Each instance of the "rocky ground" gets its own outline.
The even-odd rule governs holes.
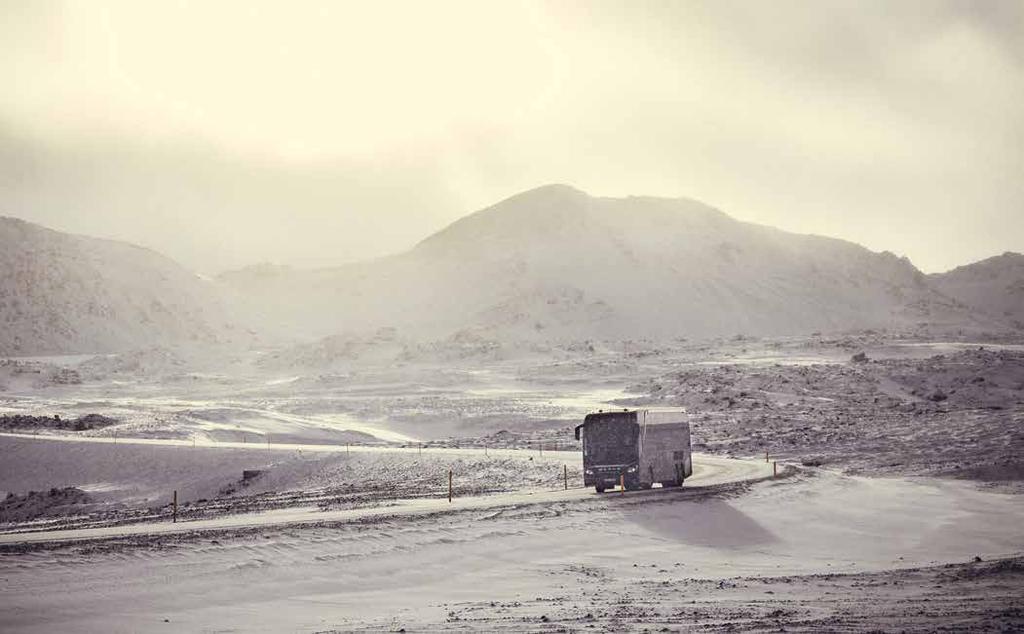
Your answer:
[[[557,632],[864,632],[1015,632],[1024,628],[1024,558],[1010,558],[869,573],[739,577],[708,579],[680,574],[679,565],[652,566],[624,579],[597,567],[580,566],[563,571],[566,593],[511,601],[481,601],[449,604],[445,620],[404,626],[396,620],[391,631],[423,632],[458,631]]]
[[[423,436],[416,443],[393,441],[389,444],[426,450],[460,448],[511,448],[530,451],[579,450],[571,430],[583,413],[601,406],[685,407],[691,418],[695,449],[724,455],[753,456],[768,454],[775,460],[866,475],[920,475],[966,478],[1017,490],[1024,479],[1024,350],[998,344],[931,344],[869,332],[840,337],[728,341],[655,345],[648,342],[593,343],[559,352],[564,358],[531,359],[461,370],[421,368],[361,368],[342,374],[234,380],[219,374],[201,382],[198,375],[187,382],[189,400],[167,396],[182,388],[181,376],[160,387],[149,383],[59,387],[61,397],[48,403],[33,392],[31,413],[2,415],[0,425],[16,430],[104,437],[201,438],[211,443],[244,441],[256,448],[271,443],[388,444],[372,435],[378,428],[345,429],[345,425],[369,419]],[[222,474],[207,473],[201,487],[188,478],[178,480],[182,513],[194,515],[312,503],[334,504],[380,503],[390,497],[436,495],[448,473],[434,464],[368,462],[343,477],[336,458],[267,456],[257,451]],[[168,513],[169,491],[136,493],[130,474],[96,477],[119,515],[160,518]],[[560,475],[548,473],[538,479],[516,470],[514,478],[500,473],[454,484],[478,492],[506,491]],[[6,489],[18,493],[86,483],[77,473],[55,481],[9,482]],[[104,456],[61,463],[42,475],[60,474],[65,464],[104,463]],[[91,407],[108,403],[110,416],[83,413],[75,398]],[[267,472],[258,480],[242,481],[238,475],[247,465]],[[31,472],[28,462],[47,458],[7,452],[11,460]],[[326,483],[298,477],[300,472],[332,474]],[[96,358],[85,364],[121,367],[115,358]],[[105,452],[108,448],[68,447],[73,452]],[[456,471],[473,471],[474,465],[456,465]],[[342,409],[341,419],[327,412]]]
[[[497,352],[473,367],[336,368],[319,374],[233,376],[193,374],[173,363],[173,374],[131,378],[131,363],[107,380],[100,375],[117,359],[96,360],[83,385],[49,381],[41,389],[28,361],[7,368],[13,378],[2,405],[11,419],[39,421],[42,433],[75,435],[103,443],[2,437],[0,479],[6,521],[29,530],[166,522],[175,489],[182,521],[305,506],[328,510],[389,507],[396,498],[445,497],[451,469],[456,498],[559,488],[566,477],[579,480],[579,461],[551,457],[552,449],[573,450],[572,428],[586,411],[603,407],[685,407],[693,425],[694,449],[726,456],[764,456],[801,467],[797,477],[740,490],[708,491],[698,507],[659,497],[603,496],[567,504],[515,505],[491,511],[368,523],[100,541],[87,546],[8,548],[0,555],[0,577],[24,602],[62,580],[65,559],[78,566],[82,597],[101,597],[86,620],[68,620],[41,604],[6,621],[30,632],[32,623],[110,625],[109,607],[140,629],[166,607],[168,622],[191,629],[249,624],[257,611],[266,630],[301,628],[308,631],[765,631],[1013,631],[1023,628],[1024,578],[1017,498],[1024,474],[1024,351],[1018,342],[940,343],[863,332],[850,336],[690,343],[596,342],[543,357],[502,360]],[[185,565],[203,571],[208,597],[191,585],[181,586],[195,609],[183,615],[154,593],[126,595],[106,580],[127,561],[138,578],[167,580],[167,566]],[[80,431],[50,428],[55,414],[68,423],[97,410],[117,423]],[[305,440],[336,445],[333,451],[272,451],[272,444]],[[130,445],[125,436],[178,439],[180,446]],[[385,453],[342,452],[348,442],[371,444]],[[385,615],[365,607],[394,601],[401,609]],[[376,437],[392,432],[416,436],[415,441]],[[263,592],[257,607],[242,586]],[[521,452],[514,460],[495,455],[503,449]],[[125,600],[106,606],[107,595]],[[460,449],[492,454],[458,455]]]
[[[0,415],[0,430],[20,432],[34,432],[40,429],[55,430],[65,432],[78,432],[94,430],[112,426],[117,424],[117,420],[98,414],[88,414],[72,419],[62,419],[59,415],[49,416],[40,416],[13,414]]]
[[[1016,482],[1024,477],[1024,352],[979,348],[924,358],[874,359],[860,352],[842,363],[689,365],[638,384],[632,389],[648,395],[634,400],[637,405],[686,407],[693,421],[696,448],[727,454],[756,455],[766,452],[777,459],[844,469],[850,473],[951,476],[993,482]]]
[[[45,517],[64,517],[70,515],[78,515],[86,513],[91,507],[95,508],[92,498],[85,492],[74,487],[64,487],[62,488],[52,488],[48,491],[30,491],[22,496],[11,492],[0,503],[0,525],[21,523]]]

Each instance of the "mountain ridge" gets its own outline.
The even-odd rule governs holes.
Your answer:
[[[114,352],[150,345],[223,342],[228,328],[218,290],[158,251],[126,242],[62,233],[18,218],[0,217],[0,303],[0,353],[8,355]]]
[[[738,221],[717,209],[692,199],[643,197],[599,198],[567,185],[549,185],[522,192],[455,221],[403,253],[341,267],[281,275],[278,282],[292,302],[314,306],[314,312],[330,314],[336,329],[368,333],[377,325],[433,337],[449,335],[468,328],[497,336],[546,337],[704,336],[735,333],[776,334],[857,327],[910,326],[929,319],[946,323],[972,321],[960,306],[928,286],[926,276],[907,259],[887,252],[877,253],[840,238],[789,233],[772,227]],[[317,295],[315,289],[344,288],[352,297],[348,303]],[[650,319],[648,314],[671,310],[675,319]],[[313,325],[318,333],[331,334],[331,323]],[[277,315],[280,323],[296,323],[294,317]],[[270,291],[257,304],[267,305],[275,293]],[[457,309],[437,298],[449,294]],[[690,304],[673,299],[680,294],[690,298]]]
[[[1000,328],[1021,320],[1024,302],[987,310],[992,288],[971,296],[988,278],[989,260],[1001,261],[999,284],[1019,285],[1024,298],[1024,276],[1015,266],[1020,255],[1009,253],[942,274],[925,275],[905,257],[870,250],[841,238],[794,233],[735,219],[719,209],[689,198],[593,197],[572,186],[556,184],[525,191],[459,219],[402,253],[335,267],[305,270],[265,263],[204,279],[154,250],[123,242],[62,233],[15,218],[0,217],[0,322],[0,354],[27,354],[119,351],[141,345],[208,345],[246,336],[237,319],[280,341],[307,341],[334,335],[368,335],[385,328],[416,341],[450,337],[529,340],[700,338],[725,335],[783,335],[865,328],[913,329],[922,326]]]
[[[960,266],[943,273],[932,274],[928,276],[929,281],[944,293],[977,312],[1011,320],[1019,328],[1024,328],[1024,254],[1008,251],[1001,254]]]

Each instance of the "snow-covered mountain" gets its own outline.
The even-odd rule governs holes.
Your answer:
[[[497,338],[544,339],[697,337],[739,334],[794,334],[867,327],[904,327],[920,323],[961,324],[973,321],[967,310],[936,290],[908,260],[833,238],[795,234],[736,220],[695,200],[641,197],[597,198],[565,185],[550,185],[519,194],[460,220],[403,254],[338,268],[304,271],[262,266],[221,277],[280,331],[317,337],[337,333],[370,333],[383,326],[395,327],[404,337],[440,338],[465,330]]]
[[[904,328],[922,324],[953,326],[1007,324],[1022,313],[1021,255],[1009,254],[937,276],[924,276],[908,260],[836,239],[790,233],[740,221],[694,200],[641,197],[598,198],[564,185],[551,185],[525,192],[455,222],[405,253],[337,268],[304,270],[262,265],[224,274],[215,281],[203,279],[154,251],[123,243],[60,233],[16,219],[0,218],[0,355],[96,352],[245,340],[250,334],[230,325],[240,315],[269,335],[307,341],[336,334],[368,341],[385,329],[390,341],[408,342],[452,338],[459,341],[620,339],[795,334],[863,328]]]
[[[944,273],[929,275],[929,282],[943,293],[960,301],[975,311],[1011,320],[1024,328],[1024,254],[1009,252],[1000,255],[959,267]]]
[[[212,282],[204,280],[158,253],[131,244],[61,233],[17,219],[0,217],[0,355],[21,355],[111,352],[156,345],[218,342],[230,337],[218,290]]]

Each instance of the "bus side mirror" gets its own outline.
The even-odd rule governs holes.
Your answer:
[[[583,424],[575,426],[575,438],[576,440],[580,440],[581,434],[581,429],[583,426]]]

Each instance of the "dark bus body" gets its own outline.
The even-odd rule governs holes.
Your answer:
[[[624,411],[592,413],[586,416],[583,424],[576,427],[576,438],[583,440],[584,481],[586,486],[594,486],[598,493],[623,483],[627,490],[650,488],[656,481],[664,487],[678,486],[692,474],[690,427],[682,411],[628,410]]]

